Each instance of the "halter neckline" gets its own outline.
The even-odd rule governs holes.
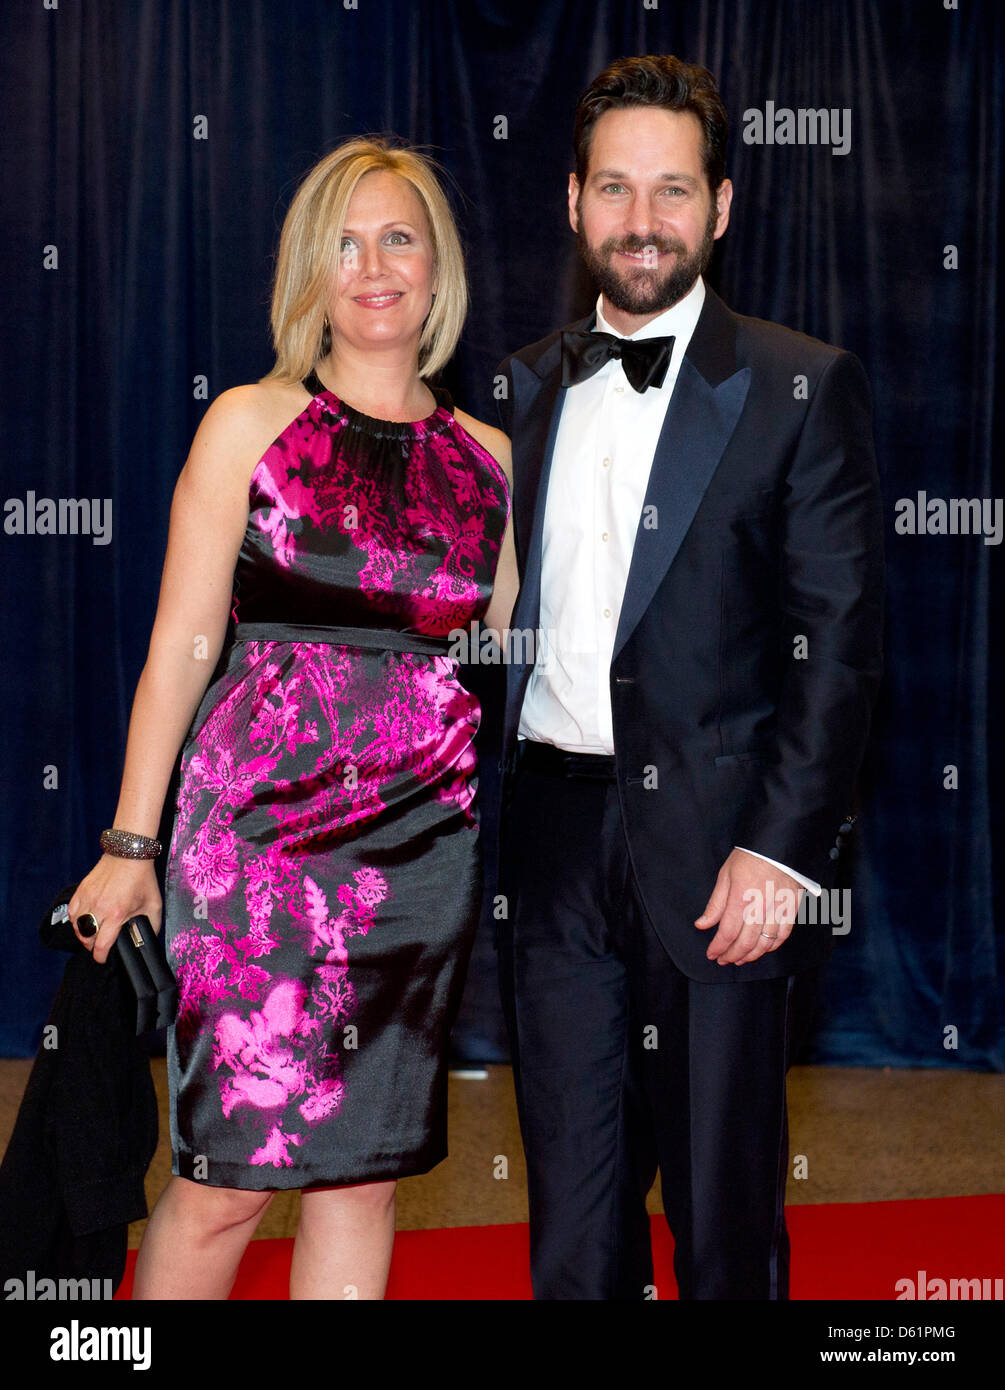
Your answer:
[[[438,432],[447,426],[453,415],[453,402],[449,392],[445,388],[430,386],[436,400],[436,408],[427,416],[415,421],[392,421],[370,416],[352,406],[325,386],[313,368],[301,383],[313,398],[323,395],[336,403],[339,413],[345,416],[350,426],[380,437],[407,438],[413,435],[425,435]]]

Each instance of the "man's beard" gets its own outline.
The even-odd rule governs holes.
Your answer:
[[[589,245],[583,232],[583,219],[580,211],[577,239],[581,255],[607,302],[618,310],[635,315],[655,314],[671,307],[684,297],[707,267],[714,248],[714,232],[719,212],[713,202],[701,242],[690,256],[683,242],[675,238],[655,235],[644,239],[633,234],[609,238],[594,248]],[[676,260],[667,271],[641,265],[636,269],[614,270],[613,256],[618,251],[639,254],[644,253],[648,247],[661,254],[676,253]]]

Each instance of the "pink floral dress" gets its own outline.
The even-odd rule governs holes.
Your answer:
[[[312,373],[304,382],[313,399],[267,450],[251,477],[248,526],[235,573],[233,614],[224,650],[185,740],[165,885],[165,941],[179,985],[179,1011],[167,1043],[174,1173],[215,1186],[268,1189],[381,1180],[428,1171],[446,1155],[445,1079],[448,1041],[478,914],[481,880],[476,808],[478,700],[459,683],[450,634],[467,629],[486,610],[510,503],[508,480],[494,459],[457,423],[442,392],[435,413],[413,424],[376,421],[341,403]]]

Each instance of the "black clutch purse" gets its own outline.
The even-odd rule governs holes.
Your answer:
[[[166,1027],[175,1021],[177,1009],[177,985],[166,960],[160,938],[153,930],[148,917],[141,915],[126,920],[119,933],[107,964],[115,962],[125,974],[136,996],[137,1014],[136,1035]],[[83,949],[75,936],[68,912],[68,904],[78,885],[72,884],[58,895],[43,919],[40,932],[44,944],[55,949]]]

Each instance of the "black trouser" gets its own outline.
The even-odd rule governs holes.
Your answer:
[[[503,882],[510,913],[499,934],[501,980],[528,1171],[533,1287],[537,1299],[640,1299],[653,1296],[650,1230],[644,1202],[659,1167],[667,1220],[675,1241],[675,1271],[681,1299],[783,1299],[788,1297],[789,1246],[783,1207],[788,1158],[785,1076],[794,1043],[793,1017],[815,982],[817,971],[774,980],[697,983],[678,971],[658,938],[639,897],[624,835],[612,759],[560,753],[549,746],[524,742],[504,825]]]

